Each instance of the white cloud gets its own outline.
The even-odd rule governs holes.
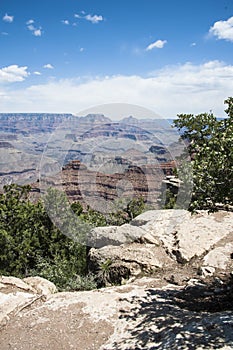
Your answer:
[[[45,64],[43,67],[43,68],[48,69],[54,69],[54,66],[52,64],[48,63],[49,64]]]
[[[34,71],[33,73],[34,75],[38,75],[38,76],[42,74],[38,71]]]
[[[146,51],[149,51],[155,48],[159,48],[160,49],[164,47],[164,45],[168,42],[165,40],[158,40],[152,43],[146,47]]]
[[[45,84],[31,86],[25,89],[20,90],[18,89],[2,91],[5,97],[1,102],[1,108],[6,111],[13,112],[21,111],[30,112],[66,112],[77,113],[84,109],[97,105],[117,102],[135,104],[149,109],[165,117],[171,118],[180,113],[198,113],[207,112],[211,109],[218,116],[224,116],[224,106],[223,102],[228,96],[232,96],[233,86],[233,65],[228,65],[218,61],[211,61],[200,65],[195,65],[191,63],[175,66],[169,66],[151,73],[150,76],[144,77],[135,75],[129,76],[118,75],[120,76],[97,77],[86,79],[69,79],[57,81],[53,80]]]
[[[41,29],[36,29],[36,31],[35,29],[33,33],[34,35],[35,36],[41,36],[42,34],[42,33]]]
[[[3,17],[3,21],[10,23],[12,23],[14,19],[14,16],[11,16],[7,14],[6,13]]]
[[[80,19],[84,19],[91,22],[91,23],[96,24],[104,20],[103,16],[101,15],[95,15],[87,14],[86,16],[84,11],[81,11],[82,15],[76,14],[74,14],[74,17]]]
[[[66,25],[69,25],[69,23],[70,25],[69,20],[62,20],[62,23]]]
[[[0,69],[0,83],[8,83],[19,82],[23,81],[29,76],[29,72],[27,72],[28,67],[25,66],[21,67],[17,66],[19,65],[11,65]]]
[[[31,19],[27,21],[26,24],[29,25],[33,24],[35,22],[33,21],[35,20]]]
[[[191,43],[190,47],[191,46],[192,47],[196,46],[196,43],[195,42]]]
[[[93,15],[93,16],[89,14],[85,16],[85,19],[88,21],[92,22],[94,24],[99,23],[99,22],[104,20],[104,18],[100,15]]]
[[[217,39],[221,39],[233,42],[233,17],[230,17],[228,20],[224,21],[223,20],[215,22],[213,26],[210,28],[209,33],[217,37]]]
[[[82,46],[79,51],[82,52],[84,51],[84,48]]]
[[[42,35],[42,30],[41,26],[40,28],[35,27],[34,24],[35,23],[33,19],[31,19],[26,22],[28,30],[31,31],[34,36],[39,37]]]
[[[35,27],[31,24],[30,24],[26,27],[31,31],[37,30],[35,28]]]

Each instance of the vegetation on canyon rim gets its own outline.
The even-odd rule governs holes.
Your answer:
[[[102,214],[91,209],[84,211],[80,203],[75,203],[71,205],[72,210],[79,218],[83,224],[81,231],[81,225],[76,233],[72,221],[67,217],[65,221],[73,239],[61,233],[51,220],[46,209],[46,202],[65,204],[65,196],[52,188],[43,202],[32,203],[29,199],[30,186],[9,185],[4,187],[4,193],[0,194],[0,274],[22,277],[33,275],[39,275],[48,279],[56,284],[59,289],[72,290],[93,289],[96,285],[96,276],[88,276],[87,265],[87,250],[85,244],[80,244],[80,240],[75,240],[75,235],[85,235],[86,227],[113,225],[120,225],[131,220],[145,209],[144,201],[140,198],[131,200],[125,207],[114,214],[107,217]],[[233,204],[233,104],[233,98],[229,97],[225,102],[228,106],[226,110],[228,118],[219,120],[211,113],[198,114],[198,116],[182,114],[174,121],[174,126],[180,131],[181,137],[187,144],[187,150],[191,158],[193,185],[190,210],[202,209],[217,210],[220,204],[226,209],[230,209]],[[170,197],[170,207],[175,204],[175,197]]]
[[[204,209],[213,211],[218,209],[219,205],[225,209],[229,209],[233,204],[233,98],[229,97],[225,102],[228,106],[226,111],[228,118],[218,120],[212,113],[205,113],[194,116],[185,114],[178,115],[178,119],[174,120],[174,125],[181,133],[181,137],[187,144],[187,149],[191,158],[193,182],[192,197],[189,210]]]
[[[50,204],[50,213],[58,207],[60,214],[67,204],[67,200],[65,194],[54,189],[50,189],[43,202],[32,203],[29,199],[30,186],[21,186],[15,184],[4,187],[4,192],[0,196],[0,244],[1,248],[0,259],[0,274],[7,275],[13,275],[19,277],[24,277],[34,275],[39,275],[55,283],[59,289],[74,290],[92,289],[96,286],[94,277],[87,274],[87,249],[85,245],[85,234],[91,227],[104,226],[111,224],[121,224],[129,221],[140,213],[144,207],[144,203],[142,199],[132,199],[124,209],[108,217],[91,209],[84,211],[80,203],[73,203],[71,207],[80,220],[81,225],[75,226],[73,221],[74,217],[58,218],[63,220],[64,230],[70,233],[65,235],[54,225],[50,218],[45,206]]]

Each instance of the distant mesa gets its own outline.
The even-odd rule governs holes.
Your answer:
[[[139,119],[136,118],[132,116],[128,116],[130,117],[126,117],[121,120],[120,119],[120,123],[126,124],[137,125],[140,123]]]
[[[150,132],[147,131],[135,126],[131,126],[126,124],[113,122],[108,123],[99,125],[95,127],[84,133],[81,137],[82,140],[89,138],[104,137],[109,137],[122,138],[134,140],[134,141],[139,140],[150,140],[151,136]]]
[[[95,124],[102,123],[108,123],[110,122],[111,124],[112,120],[110,118],[106,117],[102,114],[88,114],[88,115],[81,117],[79,117],[80,122],[87,123],[97,123]]]

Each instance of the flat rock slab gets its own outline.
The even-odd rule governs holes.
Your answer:
[[[201,256],[207,252],[217,244],[220,240],[229,235],[233,235],[233,212],[220,212],[209,214],[205,212],[200,212],[199,214],[191,217],[189,221],[185,221],[177,226],[175,235],[177,244],[177,248],[175,248],[176,253],[177,252],[180,259],[186,262],[190,260],[195,256]]]
[[[145,235],[145,231],[139,227],[134,227],[129,224],[125,224],[120,226],[99,227],[92,229],[88,235],[87,240],[87,245],[91,247],[99,248],[110,245],[114,245],[116,246],[136,241],[141,237]]]
[[[56,292],[56,286],[51,282],[43,278],[39,277],[29,277],[22,280],[15,277],[1,276],[0,279],[0,326],[5,324],[9,319],[17,314],[22,310],[26,308],[35,302],[41,299],[45,299],[49,295]]]
[[[178,349],[188,349],[192,348],[209,349],[232,349],[233,341],[233,311],[208,312],[204,307],[198,311],[192,311],[192,306],[196,304],[199,296],[203,296],[203,290],[194,286],[187,289],[170,285],[156,287],[157,280],[149,278],[143,278],[131,284],[118,287],[114,287],[86,292],[60,293],[50,295],[47,300],[36,302],[18,312],[0,331],[1,350],[48,350],[111,350]],[[187,303],[182,297],[188,290],[189,295]]]
[[[16,292],[7,294],[3,293],[0,292],[0,327],[5,324],[7,323],[11,316],[16,314],[25,307],[34,302],[37,298],[38,297],[32,294],[23,292],[17,292],[19,291]]]
[[[152,210],[144,213],[135,218],[132,222],[131,225],[142,228],[145,232],[149,232],[150,235],[160,240],[164,248],[171,256],[175,256],[179,262],[188,262],[195,256],[199,257],[206,253],[225,237],[232,235],[233,240],[233,212],[220,211],[215,213],[209,213],[205,211],[201,211],[197,214],[192,215],[188,212],[184,210]]]

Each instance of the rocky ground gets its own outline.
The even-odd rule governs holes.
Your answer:
[[[220,212],[212,214],[201,212],[195,217],[184,211],[150,211],[139,216],[129,225],[124,225],[119,228],[113,227],[91,231],[89,239],[97,247],[90,250],[90,269],[105,276],[102,282],[109,286],[119,273],[122,286],[111,286],[97,290],[81,292],[56,292],[56,287],[50,282],[38,277],[28,278],[23,280],[2,276],[0,282],[0,341],[2,350],[57,349],[95,350],[162,349],[233,349],[233,212]]]

